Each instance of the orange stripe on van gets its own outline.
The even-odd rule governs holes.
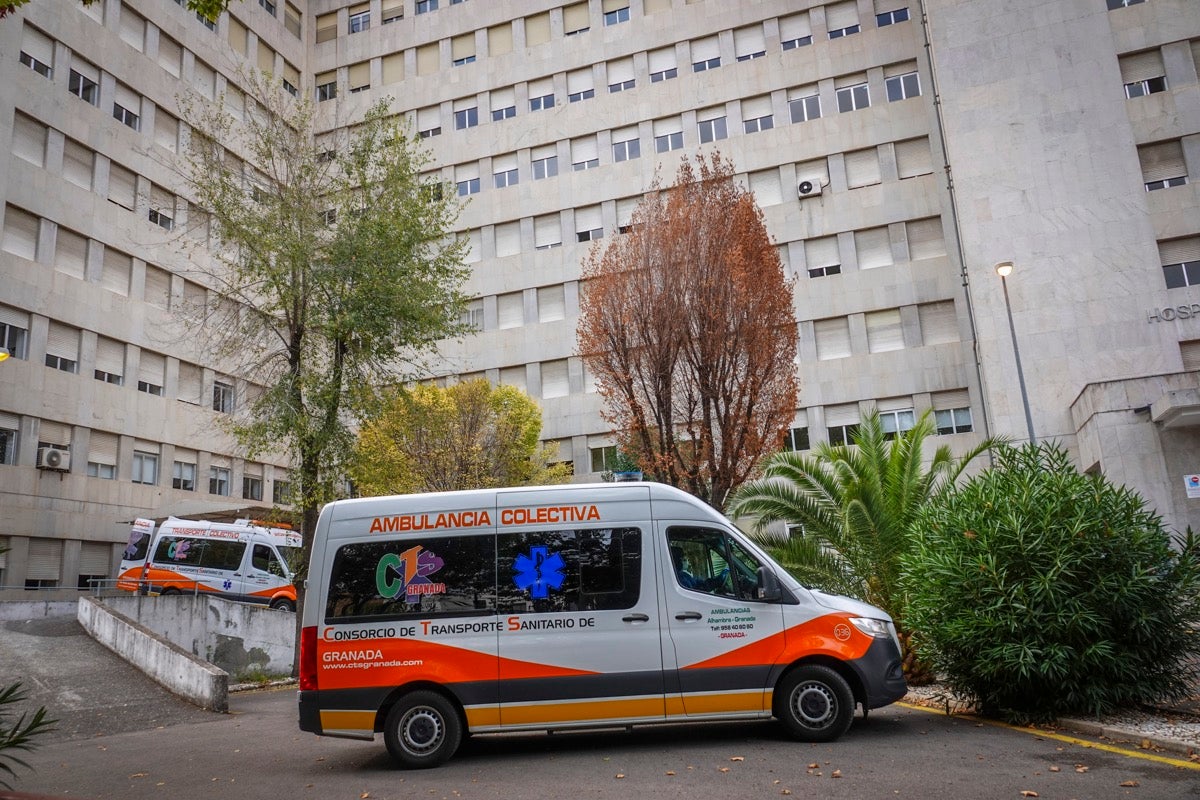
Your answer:
[[[706,660],[685,666],[684,669],[697,669],[789,663],[806,655],[825,654],[843,660],[852,660],[863,657],[873,640],[850,623],[848,614],[828,614],[787,629],[782,632]]]
[[[321,710],[320,715],[321,725],[324,730],[350,730],[373,731],[376,712],[372,711],[346,710]]]
[[[621,699],[526,705],[505,705],[501,712],[503,726],[515,726],[578,722],[591,722],[607,720],[660,719],[664,716],[664,703],[661,697]]]

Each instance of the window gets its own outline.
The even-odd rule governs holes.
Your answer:
[[[665,69],[650,73],[651,82],[654,83],[676,78],[678,74],[678,71],[676,67],[670,67]]]
[[[758,571],[762,565],[751,553],[725,532],[714,528],[672,526],[667,531],[668,545],[677,582],[686,590],[740,600],[754,600],[758,584]]]
[[[1166,72],[1161,49],[1154,49],[1136,53],[1124,55],[1119,58],[1119,66],[1125,93],[1128,98],[1134,98],[1165,91],[1167,89]]]
[[[516,107],[511,98],[511,91],[507,99],[507,104],[500,107],[496,107],[497,101],[496,93],[493,92],[492,100],[493,106],[492,113],[492,121],[499,121],[510,118],[515,117],[516,113]]]
[[[914,71],[900,75],[892,76],[885,79],[885,84],[889,102],[893,102],[914,97],[921,96],[920,82],[918,73]]]
[[[382,4],[381,15],[383,25],[388,25],[403,19],[404,9],[404,5],[403,0],[383,0]]]
[[[915,418],[913,408],[898,410],[879,410],[878,412],[885,438],[894,440],[898,434],[912,429],[915,423]]]
[[[779,31],[782,49],[786,51],[813,44],[813,39],[809,14],[807,11],[779,19]]]
[[[214,495],[225,496],[229,496],[230,492],[230,469],[225,467],[213,466],[210,467],[209,488],[209,493]]]
[[[290,3],[285,3],[285,27],[287,31],[297,38],[301,38],[301,21],[302,19],[301,12]]]
[[[773,128],[773,117],[770,113],[763,116],[743,120],[744,132],[748,134],[769,130]]]
[[[115,480],[116,476],[116,468],[114,464],[107,464],[89,460],[86,466],[86,476],[109,480]]]
[[[139,380],[137,383],[137,390],[146,393],[157,396],[163,396],[163,386],[159,384],[155,384],[147,381]]]
[[[234,407],[234,390],[231,384],[220,381],[214,381],[213,389],[212,410],[224,413],[233,413]]]
[[[960,408],[935,410],[935,419],[938,435],[947,435],[959,433],[968,433],[973,431],[971,412],[969,406]]]
[[[877,27],[884,27],[901,22],[909,20],[909,9],[907,7],[883,13],[876,14]]]
[[[1133,98],[1148,95],[1165,91],[1167,87],[1165,76],[1160,76],[1143,80],[1124,84],[1124,87],[1127,98]]]
[[[535,250],[547,250],[562,245],[562,230],[559,216],[555,213],[534,218],[534,238]],[[520,293],[516,293],[509,295],[500,295],[500,304],[501,316],[504,316],[506,298],[513,298],[506,301],[510,304],[519,303]],[[523,319],[519,316],[520,308],[509,308],[509,317],[515,325],[523,324]]]
[[[733,33],[735,56],[737,62],[743,62],[766,56],[766,44],[762,25],[758,24],[744,28],[736,29]]]
[[[173,465],[172,482],[172,488],[185,491],[195,491],[196,464],[187,462],[175,461]]]
[[[531,96],[529,100],[530,108],[531,112],[540,110],[549,109],[554,107],[554,97],[553,93],[536,96]]]
[[[782,41],[782,48],[784,51],[812,44],[813,38],[811,34],[802,36]]]
[[[814,120],[821,117],[820,97],[815,93],[789,99],[789,110],[792,123]]]
[[[50,37],[26,23],[22,30],[22,37],[19,62],[46,78],[52,78],[52,70],[54,43]]]
[[[603,228],[594,228],[587,230],[577,231],[577,241],[582,243],[599,239],[603,237]]]
[[[1138,4],[1145,2],[1145,0],[1107,0],[1107,6],[1108,10],[1113,10]]]
[[[86,102],[94,106],[98,105],[98,81],[72,69],[69,76],[68,90],[72,94],[82,99]]]
[[[422,14],[439,9],[439,0],[417,0],[416,7],[416,14]]]
[[[95,379],[107,383],[119,386],[123,384],[123,377],[122,375],[98,369],[94,369],[94,375]]]
[[[419,138],[424,139],[439,135],[441,134],[439,111],[437,106],[418,109],[416,116],[416,124]]]
[[[137,451],[133,453],[132,482],[149,485],[156,485],[158,478],[158,454]]]
[[[812,449],[809,436],[809,429],[806,424],[805,426],[797,427],[790,429],[784,441],[784,449],[794,451],[800,451]]]
[[[499,189],[517,185],[519,182],[518,170],[516,166],[498,171],[493,174],[495,188]]]
[[[640,141],[637,137],[613,142],[613,162],[619,162],[635,159],[640,157]]]
[[[859,424],[857,423],[828,426],[828,433],[829,445],[852,445],[854,436],[856,436],[858,431]]]
[[[855,34],[860,32],[860,24],[855,24],[841,28],[829,30],[828,35],[831,40]]]
[[[655,121],[653,126],[655,149],[656,153],[664,153],[683,148],[681,122],[677,119]]]
[[[727,138],[726,116],[722,116],[711,119],[703,120],[698,123],[699,135],[701,144],[708,143]]]
[[[693,62],[693,71],[697,73],[717,68],[721,65],[721,60],[720,56],[716,56],[699,61]]]
[[[350,34],[367,31],[370,27],[370,11],[366,10],[350,14],[348,21],[349,31]]]
[[[276,5],[270,0],[258,0],[260,6],[264,9],[272,16],[276,16]]]
[[[322,102],[335,99],[337,96],[337,90],[336,81],[330,73],[319,77],[316,87],[316,97],[318,102]]]
[[[347,78],[348,90],[350,94],[358,93],[369,89],[371,84],[370,77],[370,63],[365,61],[351,65],[347,71]]]
[[[480,192],[480,178],[475,177],[459,181],[456,183],[458,196],[463,197]]]
[[[1181,140],[1174,140],[1154,144],[1144,145],[1138,148],[1139,161],[1142,169],[1144,185],[1147,192],[1161,189],[1187,184],[1187,170]]]
[[[28,333],[28,318],[20,320],[23,315],[11,310],[4,306],[0,306],[0,347],[4,347],[9,352],[10,358],[25,359]]]
[[[460,316],[459,322],[468,328],[474,331],[482,331],[484,328],[484,314],[482,300],[476,299],[469,303]]]
[[[275,479],[272,486],[272,502],[278,505],[286,505],[291,503],[291,482],[287,480]]]
[[[836,94],[839,112],[843,113],[870,107],[869,86],[864,82],[837,89]]]
[[[1160,256],[1167,289],[1191,286],[1200,286],[1200,237],[1190,237],[1180,239],[1158,242]]]
[[[632,89],[635,88],[636,83],[635,78],[627,78],[627,79],[614,83],[610,83],[608,87],[611,94],[614,93]]]
[[[3,415],[0,419],[0,464],[12,465],[16,463],[17,443],[17,429],[16,418],[9,415]]]
[[[173,229],[173,219],[158,209],[151,208],[148,212],[148,217],[149,221],[169,231]]]
[[[591,472],[604,472],[610,470],[617,460],[617,448],[615,445],[596,448],[590,448],[590,460]]]
[[[261,477],[251,476],[243,476],[242,498],[247,500],[262,501],[263,482]]]
[[[564,35],[568,37],[586,32],[590,29],[589,11],[587,1],[563,7],[563,23]]]
[[[571,103],[593,98],[595,94],[594,88],[589,88],[568,94],[568,98]]]
[[[451,41],[451,60],[452,66],[462,66],[476,61],[476,54],[475,34],[473,32],[453,37]]]
[[[64,356],[47,353],[45,359],[45,365],[58,370],[71,373],[76,373],[78,368],[77,360],[69,358]]]
[[[572,171],[580,171],[599,167],[597,139],[593,136],[572,140],[571,145]]]
[[[840,274],[840,258],[838,244],[836,235],[805,240],[804,247],[809,278],[817,278],[832,275]]]
[[[628,6],[610,11],[604,11],[604,25],[609,26],[629,21],[630,17],[630,10]]]
[[[550,155],[535,159],[531,163],[532,167],[533,179],[538,180],[556,176],[558,174],[557,159],[557,155]]]
[[[474,127],[479,124],[479,106],[471,106],[473,107],[457,109],[454,115],[454,125],[455,131],[463,131]]]

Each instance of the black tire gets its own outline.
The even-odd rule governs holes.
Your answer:
[[[451,758],[458,748],[462,738],[462,726],[456,708],[444,696],[432,691],[421,690],[412,692],[400,698],[387,715],[384,728],[385,744],[390,754],[400,766],[409,769],[421,769],[439,766]]]
[[[295,612],[295,606],[294,602],[286,598],[280,598],[270,602],[270,609],[280,611]]]
[[[161,596],[174,596],[182,594],[179,589],[173,587],[169,587],[163,589],[160,593]]]
[[[833,669],[820,665],[804,665],[786,674],[775,689],[774,712],[793,738],[806,742],[829,742],[838,739],[851,726],[855,705],[853,694],[846,680]]]

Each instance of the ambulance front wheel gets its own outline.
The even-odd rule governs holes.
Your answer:
[[[456,709],[445,697],[435,692],[422,690],[410,693],[400,698],[387,715],[384,732],[387,749],[393,758],[404,768],[415,769],[436,767],[446,762],[457,750],[462,738],[462,726]]]
[[[811,664],[795,668],[782,679],[775,693],[775,713],[793,737],[803,742],[827,742],[835,740],[847,731],[852,722],[855,705],[852,691],[845,679],[833,669],[822,665]]]
[[[270,602],[270,608],[274,610],[291,612],[295,612],[295,605],[292,600],[285,598],[280,598]]]

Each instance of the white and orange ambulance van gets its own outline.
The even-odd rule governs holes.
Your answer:
[[[893,621],[882,610],[848,598],[828,595],[803,587],[715,510],[678,489],[654,483],[610,483],[438,493],[336,501],[323,508],[316,528],[304,600],[300,651],[299,728],[321,735],[369,739],[381,731],[390,754],[404,767],[432,767],[450,759],[465,733],[579,729],[696,721],[778,718],[798,740],[832,741],[849,729],[856,704],[867,710],[891,703],[907,693]]]
[[[156,529],[152,520],[136,520],[118,572],[118,588],[152,594],[202,593],[219,595],[227,599],[263,605],[279,610],[295,611],[297,597],[293,579],[297,554],[302,546],[302,537],[295,531],[256,524],[249,520],[226,523],[179,519],[171,516]]]

